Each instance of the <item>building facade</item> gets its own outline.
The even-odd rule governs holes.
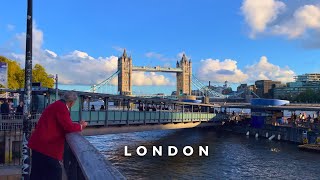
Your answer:
[[[291,82],[287,83],[286,87],[279,87],[274,89],[274,96],[275,98],[284,99],[291,99],[295,97],[301,93],[307,91],[308,89],[316,92],[320,90],[320,74],[314,73],[312,74],[306,74],[295,76],[295,82]]]
[[[256,90],[256,94],[261,98],[274,98],[273,95],[273,89],[277,87],[281,86],[281,82],[280,81],[264,80],[257,80],[259,81],[255,81],[255,85],[257,89]]]
[[[318,73],[313,73],[309,74],[305,74],[296,76],[294,78],[296,82],[300,82],[305,83],[310,85],[311,84],[318,84],[319,86],[320,78],[320,74]]]

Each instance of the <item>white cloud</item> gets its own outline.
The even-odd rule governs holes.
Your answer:
[[[33,60],[33,64],[39,63],[44,66],[49,74],[59,74],[59,83],[66,84],[79,84],[92,85],[102,81],[107,78],[112,74],[117,71],[117,57],[114,56],[94,58],[90,56],[83,52],[77,50],[66,55],[58,56],[54,51],[47,50],[43,51],[42,50],[40,55],[34,56]],[[20,62],[24,62],[24,55],[20,54],[12,54],[13,58],[20,61]]]
[[[76,50],[70,53],[71,54],[66,55],[66,58],[72,58],[77,59],[82,58],[80,59],[94,60],[94,58],[90,56],[85,52],[79,51],[80,50]]]
[[[9,31],[13,31],[15,28],[15,26],[11,24],[8,24],[7,27],[8,32]]]
[[[46,55],[53,57],[51,58],[56,58],[57,56],[58,55],[54,52],[46,49],[45,52],[48,54]]]
[[[198,74],[196,75],[197,77],[204,81],[221,82],[228,81],[237,83],[245,81],[248,77],[248,76],[241,71],[237,66],[237,61],[229,59],[227,59],[223,61],[212,59],[208,59],[204,60],[200,60],[200,66],[198,70]]]
[[[320,33],[320,7],[319,2],[315,1],[302,1],[296,2],[286,1],[287,4],[279,0],[243,0],[241,10],[243,15],[251,30],[250,37],[255,38],[258,34],[281,35],[285,36],[291,39],[298,38],[303,38],[305,46],[314,47],[318,47],[319,41],[318,35],[316,39],[314,36]]]
[[[33,50],[33,56],[40,56],[42,54],[42,50],[41,48],[43,44],[43,32],[39,29],[38,29],[36,24],[34,21],[33,26],[33,37],[32,41],[33,47],[32,52]],[[25,41],[26,43],[26,33],[25,32],[17,34],[15,38],[19,42],[21,50],[24,52],[26,47],[24,46],[26,46]]]
[[[117,67],[118,57],[114,56],[105,57],[101,57],[95,58],[87,53],[79,50],[74,50],[74,51],[64,55],[59,55],[55,52],[51,50],[46,49],[42,49],[43,42],[44,42],[43,38],[44,36],[42,31],[38,28],[34,22],[33,29],[33,65],[38,63],[44,66],[49,74],[59,74],[59,83],[66,84],[91,85],[101,82],[110,76],[117,71]],[[164,76],[160,74],[139,72],[140,73],[133,73],[133,85],[171,85],[170,80]],[[16,53],[11,51],[9,54],[5,53],[11,58],[18,61],[23,68],[25,63],[25,55],[21,53]],[[17,34],[15,40],[19,41],[20,49],[23,53],[25,50],[25,37],[26,33]],[[117,84],[117,78],[114,78],[111,83],[113,84]]]
[[[320,8],[319,6],[311,5],[303,5],[305,6],[299,8],[294,12],[293,17],[292,19],[281,25],[277,25],[273,28],[273,32],[276,34],[281,34],[286,35],[290,38],[296,38],[302,35],[309,29],[313,29],[319,31],[320,31]]]
[[[288,67],[281,68],[281,67],[270,63],[267,58],[266,56],[262,56],[259,62],[255,64],[247,66],[245,69],[246,74],[248,75],[248,80],[246,81],[253,82],[257,80],[275,80],[283,82],[290,82],[294,81],[293,76],[295,75],[294,71],[293,71]]]
[[[204,81],[208,81],[221,83],[225,81],[232,83],[253,83],[257,80],[276,80],[284,82],[290,82],[294,81],[292,77],[296,74],[288,67],[282,68],[269,62],[266,56],[262,56],[259,62],[252,65],[246,66],[243,70],[239,69],[237,65],[237,61],[229,59],[223,61],[212,59],[208,59],[200,61],[200,66],[196,75],[198,78]]]
[[[173,81],[163,75],[157,74],[153,72],[149,73],[141,72],[133,72],[132,77],[132,81],[133,85],[139,86],[144,85],[153,85],[157,86],[166,85],[174,85],[175,83],[171,82]]]
[[[281,12],[285,9],[286,5],[282,2],[277,0],[244,0],[242,4],[241,10],[244,16],[246,21],[249,25],[251,29],[251,33],[250,36],[254,38],[256,34],[265,31],[267,25],[273,22]]]

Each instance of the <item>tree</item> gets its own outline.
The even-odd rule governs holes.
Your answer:
[[[23,70],[21,68],[19,63],[15,61],[14,61],[2,56],[0,56],[0,62],[6,62],[8,65],[8,88],[11,89],[15,89],[22,88],[24,84],[23,82],[24,76]],[[2,86],[4,86],[3,84]]]
[[[32,82],[41,82],[43,87],[46,87],[53,88],[54,84],[54,80],[52,78],[48,78],[48,75],[44,67],[39,64],[36,64],[33,69],[32,74]]]
[[[319,102],[319,92],[316,92],[311,89],[307,89],[306,91],[300,93],[295,99],[296,101],[301,102],[305,102],[312,103]]]
[[[24,69],[21,69],[20,65],[18,62],[14,61],[2,56],[0,56],[0,62],[4,62],[8,63],[8,88],[11,89],[17,89],[24,88],[25,74],[25,73]],[[43,87],[53,88],[54,84],[54,80],[52,78],[48,78],[48,75],[44,67],[39,64],[37,64],[33,67],[32,76],[32,82],[41,82]],[[1,83],[0,86],[1,88]]]

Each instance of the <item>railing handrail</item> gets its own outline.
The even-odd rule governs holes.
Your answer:
[[[108,161],[107,161],[105,157],[86,139],[80,134],[78,133],[70,133],[66,135],[66,140],[79,165],[81,169],[83,176],[87,179],[93,180],[108,179],[127,179]]]

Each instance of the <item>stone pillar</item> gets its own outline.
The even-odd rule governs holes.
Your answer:
[[[189,61],[185,55],[184,53],[183,56],[179,63],[178,61],[175,67],[183,69],[182,70],[182,72],[178,72],[177,75],[177,89],[176,94],[177,96],[185,94],[187,95],[191,95],[191,91],[192,91],[191,87],[192,73],[192,64],[191,60]]]
[[[126,51],[125,49],[122,56],[118,58],[118,72],[119,70],[118,79],[118,90],[120,93],[120,95],[131,95],[132,93],[132,58],[127,56]]]

